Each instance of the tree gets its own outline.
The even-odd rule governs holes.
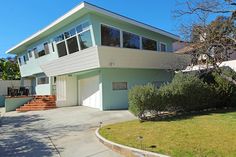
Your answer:
[[[0,59],[0,72],[2,72],[1,77],[2,80],[19,80],[21,76],[20,77],[20,72],[19,67],[17,63],[17,59],[16,57],[14,58],[9,57],[5,59],[4,58]]]
[[[236,1],[234,0],[186,0],[179,3],[177,2],[178,6],[182,7],[178,7],[174,12],[175,17],[180,19],[184,18],[188,18],[188,23],[181,23],[180,27],[181,32],[186,40],[191,41],[193,49],[192,54],[193,58],[205,55],[206,63],[212,65],[206,67],[212,67],[206,70],[210,71],[214,70],[222,73],[219,67],[220,63],[229,59],[231,54],[236,52]],[[209,17],[213,15],[218,17],[213,21],[209,22]],[[193,64],[197,64],[196,59],[192,60],[196,62]],[[236,82],[231,79],[235,84]],[[190,23],[189,19],[192,19]],[[226,76],[222,76],[228,79]]]

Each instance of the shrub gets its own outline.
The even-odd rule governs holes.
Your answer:
[[[158,94],[157,89],[154,85],[150,84],[146,84],[148,85],[140,86],[136,86],[132,88],[129,92],[128,96],[129,104],[129,110],[135,115],[139,117],[141,117],[147,109],[148,110],[153,110],[155,105],[157,104],[158,98]]]
[[[214,71],[211,72],[206,74],[202,76],[203,81],[207,83],[208,83],[208,85],[212,87],[214,91],[214,98],[211,102],[214,106],[215,107],[234,106],[236,106],[236,86],[230,81],[221,76],[222,75]],[[220,69],[222,74],[235,80],[236,78],[236,72],[231,69],[232,68],[227,67],[223,67]]]
[[[227,80],[218,74],[218,73],[215,72],[211,74],[215,77],[214,78],[215,82],[214,87],[217,99],[216,105],[217,107],[228,106],[236,106],[236,86],[231,82]],[[233,72],[229,69],[227,68],[223,68],[222,71],[223,74],[232,78],[234,78],[235,74],[235,72]]]
[[[150,84],[142,86],[136,86],[129,91],[129,110],[133,113],[140,118],[145,117],[145,111],[155,111],[157,113],[160,111],[194,111],[211,108],[230,106],[236,107],[236,86],[232,82],[227,80],[218,73],[213,71],[204,75],[201,75],[200,79],[198,75],[190,74],[184,74],[182,73],[176,74],[171,83],[162,85],[158,90],[154,85]],[[234,79],[236,78],[236,73],[232,69],[226,68],[222,68],[222,73],[227,76]]]
[[[208,101],[209,103],[212,93],[212,88],[210,87],[196,76],[192,74],[186,74],[178,73],[180,74],[176,74],[176,75],[171,83],[163,86],[159,89],[159,93],[161,98],[161,102],[163,106],[167,106],[167,108],[174,110],[183,110],[187,111],[192,110],[197,110],[205,108],[210,107]]]

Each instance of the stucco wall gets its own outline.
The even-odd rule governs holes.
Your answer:
[[[114,69],[102,69],[101,71],[102,83],[102,97],[103,103],[102,101],[103,106],[103,110],[116,109],[127,109],[128,107],[128,91],[130,89],[134,86],[137,85],[142,85],[155,81],[160,81],[160,83],[171,81],[173,74],[173,73],[163,70],[133,69],[118,69],[112,68]],[[128,90],[118,90],[112,90],[112,82],[127,82],[128,84]]]
[[[23,105],[32,99],[34,98],[32,97],[21,97],[17,98],[6,98],[5,101],[5,112],[14,111],[19,107]]]

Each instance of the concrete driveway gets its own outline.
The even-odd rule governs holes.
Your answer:
[[[66,157],[119,157],[120,155],[113,152],[98,141],[94,133],[95,129],[99,126],[99,122],[106,124],[118,122],[135,119],[129,112],[124,110],[120,111],[99,111],[99,110],[81,106],[73,107],[61,108],[45,111],[38,111],[22,113],[13,112],[7,113],[1,118],[0,137],[0,156],[7,157],[33,157],[51,156]]]

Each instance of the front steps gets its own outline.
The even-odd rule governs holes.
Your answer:
[[[19,112],[34,111],[45,110],[52,109],[56,108],[56,96],[52,95],[37,95],[39,96],[34,96],[34,98],[27,103],[20,107],[15,110]]]

